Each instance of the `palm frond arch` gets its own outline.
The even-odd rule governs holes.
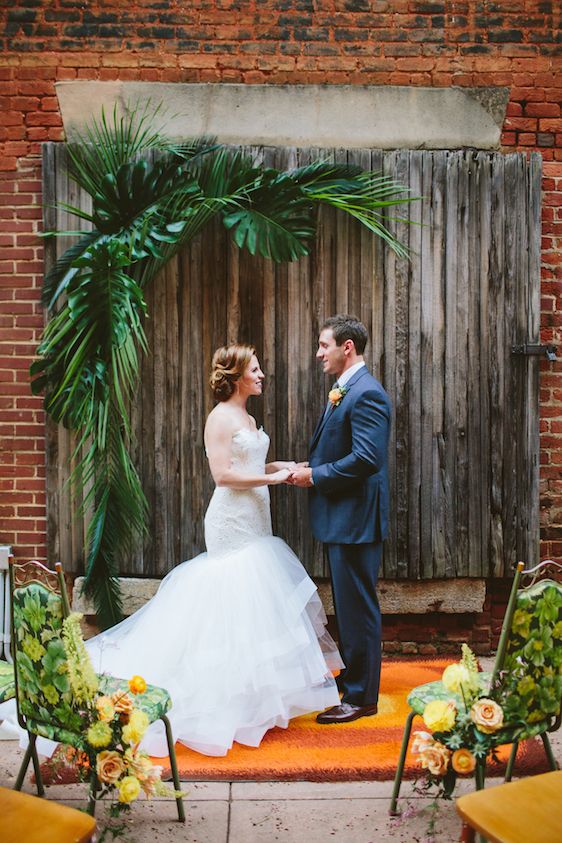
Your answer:
[[[140,356],[149,352],[143,326],[147,311],[144,291],[161,269],[216,216],[220,218],[238,247],[278,262],[295,260],[309,253],[316,231],[316,208],[326,204],[352,216],[386,242],[402,258],[407,251],[384,224],[388,209],[412,201],[406,188],[388,177],[353,166],[320,161],[285,172],[258,164],[246,155],[203,138],[177,143],[150,127],[157,110],[148,107],[132,110],[128,117],[103,115],[68,145],[70,177],[92,197],[91,213],[66,205],[65,210],[89,223],[91,231],[46,232],[46,236],[74,236],[75,240],[45,276],[42,297],[50,315],[31,372],[33,393],[43,393],[46,412],[56,422],[76,432],[76,465],[71,476],[81,499],[81,508],[91,513],[85,547],[85,591],[93,598],[102,628],[116,624],[122,613],[117,561],[130,549],[135,538],[146,530],[148,507],[131,455],[133,435],[128,410],[139,381]]]

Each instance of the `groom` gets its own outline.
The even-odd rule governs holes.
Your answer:
[[[381,662],[381,619],[376,590],[383,541],[387,534],[389,504],[387,458],[391,413],[390,401],[382,386],[367,370],[362,356],[369,336],[365,326],[355,318],[347,315],[338,315],[327,319],[321,330],[316,357],[323,363],[324,373],[335,375],[338,381],[330,392],[328,403],[311,439],[309,465],[298,466],[289,481],[299,487],[310,487],[309,511],[313,535],[325,544],[329,562],[341,653],[346,667],[338,679],[338,685],[343,694],[341,704],[319,714],[316,721],[323,724],[344,723],[377,713]]]

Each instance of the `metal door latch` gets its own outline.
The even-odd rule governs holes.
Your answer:
[[[519,345],[512,345],[512,354],[517,354],[529,356],[530,355],[536,355],[540,356],[545,355],[549,361],[554,361],[557,359],[556,354],[557,349],[555,345],[550,344],[546,345],[542,344],[523,344]]]

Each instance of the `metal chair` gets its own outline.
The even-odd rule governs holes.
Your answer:
[[[562,636],[562,585],[554,580],[536,580],[549,566],[562,567],[548,560],[526,572],[522,563],[518,564],[513,581],[492,673],[481,673],[482,693],[500,692],[507,724],[497,735],[497,745],[512,743],[512,748],[506,770],[505,780],[510,781],[519,742],[527,738],[541,735],[548,761],[553,771],[557,767],[547,733],[560,727],[562,678],[559,671],[562,660],[562,640],[558,647],[545,647],[544,651],[549,656],[542,659],[533,654],[525,633],[533,634],[532,640],[539,644],[544,633],[546,641],[554,635]],[[390,814],[395,816],[414,716],[421,716],[427,703],[435,699],[453,699],[459,707],[463,701],[447,690],[440,680],[413,688],[407,700],[411,710],[406,721],[391,801]],[[477,764],[475,775],[477,790],[484,787],[486,759],[480,759]],[[533,575],[533,580],[527,588],[518,589],[522,575]],[[558,674],[551,681],[550,672]],[[520,684],[526,675],[527,683]]]
[[[67,659],[61,637],[63,621],[70,612],[67,590],[61,565],[57,563],[55,572],[36,561],[19,563],[11,559],[10,574],[12,612],[12,648],[15,670],[15,685],[18,721],[21,727],[29,733],[29,743],[14,788],[20,791],[30,760],[33,761],[38,793],[41,797],[44,793],[40,766],[36,749],[36,738],[40,736],[80,749],[82,738],[82,720],[79,709],[73,697],[66,671]],[[165,689],[149,685],[145,693],[136,697],[135,706],[146,713],[151,724],[160,718],[165,726],[172,774],[175,790],[180,791],[180,785],[173,738],[169,721],[165,714],[171,706],[170,696]],[[116,691],[128,692],[128,683],[124,680],[98,675],[100,692],[110,694]],[[91,772],[88,812],[94,814],[98,783],[95,771]],[[182,797],[176,797],[178,820],[184,823],[185,815]]]

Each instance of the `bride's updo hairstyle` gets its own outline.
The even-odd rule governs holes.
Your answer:
[[[227,401],[235,391],[235,384],[243,374],[248,366],[255,351],[253,346],[242,344],[235,343],[218,348],[213,355],[210,379],[209,383],[215,399],[219,401]]]

